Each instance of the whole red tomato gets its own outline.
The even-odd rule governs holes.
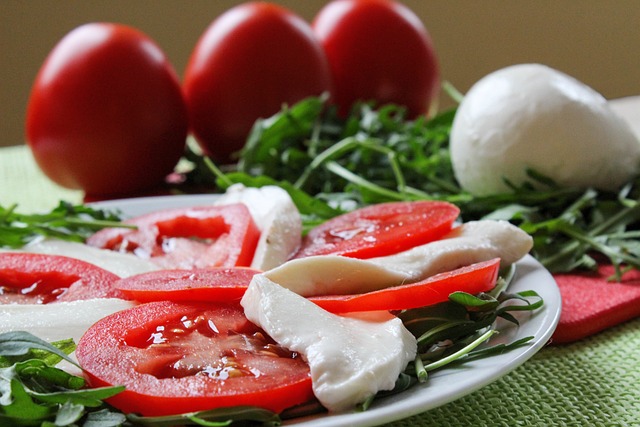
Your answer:
[[[77,28],[64,37],[51,52],[37,75],[28,105],[26,121],[27,140],[39,166],[50,179],[65,187],[84,190],[91,195],[112,195],[136,192],[158,185],[173,169],[183,152],[188,128],[187,113],[178,77],[161,49],[146,35],[130,27],[109,23],[90,23]]]
[[[192,54],[185,73],[184,90],[190,118],[191,130],[205,152],[215,160],[225,163],[233,159],[232,154],[242,148],[256,119],[269,117],[279,111],[283,104],[291,104],[309,96],[317,96],[330,89],[330,72],[324,53],[309,25],[301,18],[285,8],[267,2],[250,2],[232,8],[214,20],[201,37]]]
[[[439,93],[439,67],[431,38],[420,19],[407,7],[397,2],[386,0],[337,0],[331,2],[318,12],[313,22],[313,28],[325,51],[330,64],[334,87],[332,97],[342,114],[347,114],[356,101],[373,101],[378,104],[393,103],[406,107],[409,119],[426,113]]]

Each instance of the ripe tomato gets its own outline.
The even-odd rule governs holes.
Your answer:
[[[62,186],[82,190],[93,195],[110,195],[131,193],[159,185],[173,169],[183,152],[188,126],[187,113],[178,78],[164,54],[154,42],[139,31],[122,25],[106,23],[90,23],[77,28],[64,37],[51,52],[39,72],[31,92],[26,119],[27,141],[39,166],[48,177]]]
[[[309,96],[317,96],[330,89],[330,73],[326,58],[310,27],[304,20],[283,7],[265,2],[250,2],[235,7],[218,17],[207,29],[198,42],[192,54],[185,73],[184,91],[189,112],[191,129],[204,151],[214,159],[221,162],[230,162],[233,153],[242,148],[255,121],[276,114],[285,103],[291,104]]]
[[[439,67],[431,38],[420,19],[406,6],[391,0],[337,0],[329,3],[317,14],[313,22],[313,28],[325,51],[330,64],[334,86],[332,96],[342,114],[347,114],[355,101],[373,101],[379,104],[394,103],[406,107],[408,118],[413,118],[426,113],[439,93]]]
[[[95,265],[72,258],[62,256],[15,252],[0,253],[0,303],[42,304],[98,298],[121,298],[124,296],[112,286],[120,277]]]
[[[401,285],[363,294],[325,296],[311,297],[310,299],[325,310],[336,313],[383,310],[402,310],[423,307],[447,301],[451,293],[458,291],[474,294],[489,291],[495,287],[500,265],[500,258],[477,263],[448,272],[437,274],[419,282]]]
[[[455,220],[459,214],[459,209],[450,203],[433,201],[419,201],[417,202],[395,202],[372,205],[333,218],[309,231],[295,257],[300,258],[315,255],[333,254],[357,258],[370,258],[397,253],[440,238],[450,231]]]
[[[79,341],[76,352],[77,359],[85,371],[92,386],[124,385],[126,390],[107,401],[124,412],[133,412],[148,416],[170,415],[217,408],[244,405],[258,406],[275,412],[313,399],[309,366],[297,355],[277,345],[262,331],[246,319],[240,305],[187,305],[164,301],[139,305],[104,318],[91,327]]]
[[[148,258],[162,268],[171,269],[185,269],[219,267],[250,266],[260,234],[247,207],[243,203],[225,205],[167,209],[125,220],[124,223],[136,226],[136,228],[105,228],[95,233],[87,239],[87,244],[100,248],[133,253],[144,258]]]
[[[254,275],[260,271],[247,268],[212,268],[210,269],[180,270],[162,270],[139,274],[118,280],[114,286],[129,298],[142,302],[160,301],[225,302],[238,301],[242,298]]]

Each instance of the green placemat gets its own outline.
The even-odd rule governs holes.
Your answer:
[[[453,402],[427,412],[389,424],[393,427],[410,426],[430,427],[485,426],[576,426],[640,426],[640,318],[573,344],[564,346],[547,346],[523,365],[496,382]],[[65,190],[48,181],[38,169],[25,146],[0,148],[0,202],[4,205],[16,203],[26,211],[38,211],[52,208],[62,199],[78,203],[83,199],[80,192]]]
[[[82,199],[82,192],[61,188],[45,177],[36,164],[27,146],[12,146],[0,148],[0,204],[7,206],[17,203],[19,210],[25,212],[49,210],[57,205],[60,199],[75,203],[80,203]]]

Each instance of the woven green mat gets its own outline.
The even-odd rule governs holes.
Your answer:
[[[79,204],[82,200],[82,193],[61,188],[47,179],[37,166],[26,146],[12,146],[0,148],[0,204],[7,206],[17,203],[19,210],[27,212],[32,211],[49,210],[57,205],[60,199]]]
[[[496,382],[453,402],[427,412],[389,424],[394,427],[417,426],[425,427],[490,426],[640,426],[640,318],[574,344],[563,346],[547,346],[526,363]],[[17,203],[22,211],[46,210],[56,206],[61,198],[75,203],[82,200],[81,193],[62,189],[49,182],[36,167],[25,146],[0,148],[0,205]]]

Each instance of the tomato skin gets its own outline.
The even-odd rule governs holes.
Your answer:
[[[406,107],[408,119],[426,114],[439,93],[440,75],[438,62],[431,38],[421,21],[410,9],[398,2],[387,0],[334,0],[321,9],[314,19],[313,28],[327,55],[331,69],[334,87],[332,98],[342,114],[346,115],[356,101],[375,101],[378,105],[393,103]]]
[[[141,254],[165,269],[172,269],[247,266],[251,264],[260,233],[247,207],[242,203],[216,206],[199,206],[184,208],[167,209],[125,220],[124,223],[136,226],[136,229],[118,228],[105,228],[95,233],[87,239],[87,244],[104,249]]]
[[[115,283],[115,287],[130,298],[141,302],[162,301],[223,302],[240,301],[250,283],[252,276],[261,272],[260,271],[248,268],[213,268],[209,269],[181,270],[160,270],[136,275],[124,278]]]
[[[92,387],[111,385],[124,385],[127,389],[107,401],[126,413],[133,412],[148,416],[171,415],[230,406],[251,405],[278,412],[288,407],[311,400],[313,396],[308,365],[298,357],[276,357],[260,354],[260,349],[272,340],[255,340],[256,334],[262,331],[247,320],[240,305],[211,305],[179,304],[165,301],[143,304],[101,319],[85,333],[78,343],[76,355]],[[206,368],[215,367],[226,358],[235,359],[240,367],[260,369],[260,376],[244,375],[222,380],[208,374]],[[181,371],[177,366],[186,357],[185,366],[195,354],[198,368],[204,368],[197,373]],[[217,329],[215,333],[200,332],[210,319]],[[260,346],[246,349],[239,345],[246,341],[252,341]],[[150,337],[162,339],[156,348],[148,342]],[[199,315],[206,320],[201,325],[187,326],[186,322],[197,324]],[[175,327],[186,331],[185,339],[173,331]],[[196,334],[189,328],[198,328]]]
[[[450,231],[454,222],[459,214],[459,208],[447,202],[427,201],[418,201],[414,202],[394,202],[371,205],[333,218],[314,228],[306,235],[300,249],[293,258],[331,254],[364,259],[394,254],[440,238]]]
[[[163,52],[149,37],[134,29],[123,25],[108,23],[90,23],[79,27],[67,34],[53,49],[40,69],[31,91],[26,118],[27,141],[39,166],[48,177],[61,186],[82,190],[91,195],[126,194],[148,189],[163,183],[165,176],[172,172],[184,149],[188,127],[187,113],[178,77]]]
[[[95,265],[69,257],[53,255],[13,252],[0,253],[0,303],[38,303],[42,304],[98,298],[122,298],[125,296],[113,286],[120,277]]]
[[[279,111],[283,104],[291,104],[310,96],[317,96],[330,89],[330,73],[326,58],[309,25],[301,18],[283,7],[267,2],[248,2],[232,8],[215,19],[202,35],[191,56],[185,72],[183,88],[189,111],[191,130],[206,153],[219,163],[232,161],[232,154],[242,148],[256,119],[269,117]]]
[[[310,300],[329,312],[338,313],[383,310],[400,310],[424,307],[446,301],[451,293],[459,291],[475,294],[488,291],[495,287],[500,265],[500,258],[477,263],[451,271],[435,275],[419,282],[396,286],[363,294],[310,297]]]

